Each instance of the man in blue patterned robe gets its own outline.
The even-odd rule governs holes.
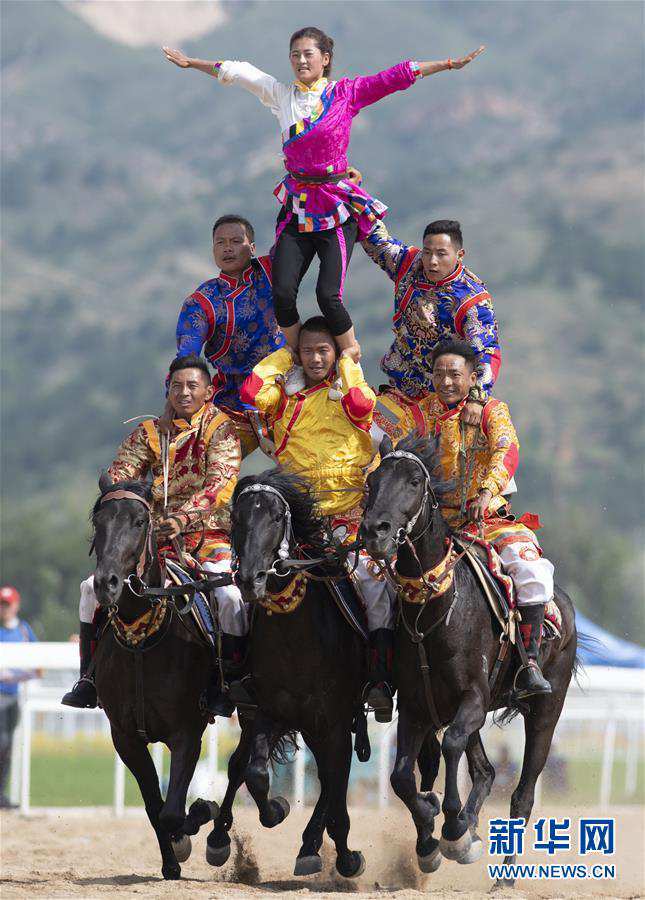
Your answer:
[[[477,384],[471,390],[462,415],[467,424],[478,425],[501,365],[497,324],[490,295],[483,282],[463,265],[464,250],[460,223],[450,220],[431,222],[425,229],[421,248],[406,245],[390,236],[384,223],[379,221],[362,244],[369,257],[381,267],[394,283],[393,343],[381,361],[381,368],[388,378],[390,387],[385,390],[403,405],[410,406],[433,390],[431,355],[438,344],[457,339],[466,341],[477,354]]]
[[[241,442],[243,456],[248,455],[260,445],[265,452],[272,453],[272,443],[265,422],[256,409],[240,399],[239,391],[243,382],[260,361],[284,345],[285,339],[275,319],[272,290],[271,258],[267,256],[255,257],[254,231],[252,225],[240,215],[226,215],[217,220],[213,228],[213,256],[220,270],[219,275],[203,283],[185,300],[179,315],[176,333],[178,357],[203,353],[215,370],[213,402],[233,420]]]

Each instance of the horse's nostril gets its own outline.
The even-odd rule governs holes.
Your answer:
[[[386,535],[390,533],[392,529],[391,523],[383,520],[376,525],[376,530],[379,535]]]
[[[267,571],[261,570],[263,571],[258,571],[254,576],[253,581],[256,583],[262,582],[266,579],[268,575]]]
[[[117,575],[111,574],[107,579],[107,587],[112,590],[117,590],[119,582]]]

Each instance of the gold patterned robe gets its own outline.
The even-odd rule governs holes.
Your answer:
[[[229,504],[239,473],[241,460],[240,443],[232,421],[211,403],[206,403],[190,420],[175,419],[169,450],[168,502],[165,514],[180,516],[183,524],[182,532],[187,550],[195,547],[204,536],[204,542],[199,553],[201,559],[207,558],[227,545],[230,528]],[[164,517],[164,490],[160,439],[154,418],[141,423],[122,443],[108,472],[114,481],[144,479],[148,473],[152,473],[153,517],[155,524]]]
[[[530,541],[539,547],[536,537],[523,521],[516,521],[496,514],[501,508],[509,506],[509,501],[502,493],[513,477],[519,463],[519,441],[506,403],[491,398],[483,408],[482,419],[479,427],[465,426],[466,463],[461,459],[462,439],[461,412],[468,398],[450,410],[440,399],[434,392],[419,401],[426,421],[427,434],[439,437],[440,461],[443,479],[455,481],[455,488],[441,497],[442,512],[448,524],[454,527],[462,525],[464,518],[461,513],[464,467],[473,455],[472,471],[467,491],[467,505],[475,499],[480,490],[487,489],[493,495],[484,518],[484,537],[499,549],[506,544],[517,540]],[[527,515],[527,521],[536,522],[538,518]],[[476,526],[468,525],[466,530],[476,530]]]

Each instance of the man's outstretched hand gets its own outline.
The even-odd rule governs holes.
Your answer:
[[[186,68],[190,67],[190,60],[182,51],[169,48],[164,46],[162,49],[168,61],[181,68]]]

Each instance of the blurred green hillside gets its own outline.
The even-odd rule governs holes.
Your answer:
[[[287,37],[311,16],[336,39],[335,77],[375,71],[405,58],[445,58],[486,43],[486,54],[464,71],[442,73],[361,113],[354,126],[351,160],[363,170],[367,189],[390,205],[389,228],[397,237],[413,243],[431,218],[459,218],[463,225],[470,267],[486,281],[496,303],[503,345],[503,367],[497,393],[510,402],[522,444],[517,508],[539,510],[546,525],[540,539],[577,604],[599,622],[634,640],[645,640],[642,593],[643,427],[643,95],[642,4],[627,2],[399,2],[395,4],[353,2],[304,7],[290,3],[228,3],[226,24],[182,49],[205,58],[245,58],[288,80]],[[128,428],[121,421],[160,409],[163,375],[173,354],[176,313],[184,296],[213,272],[209,236],[215,216],[240,210],[256,223],[259,250],[269,248],[277,206],[270,192],[282,173],[277,123],[255,98],[164,62],[160,49],[127,47],[103,37],[59,2],[5,2],[2,6],[2,251],[3,577],[23,590],[26,614],[47,638],[64,638],[75,627],[78,583],[89,569],[87,512],[96,491],[96,475]],[[346,289],[373,383],[379,383],[378,361],[390,338],[391,285],[357,248]],[[302,289],[302,312],[314,312],[311,277]]]

